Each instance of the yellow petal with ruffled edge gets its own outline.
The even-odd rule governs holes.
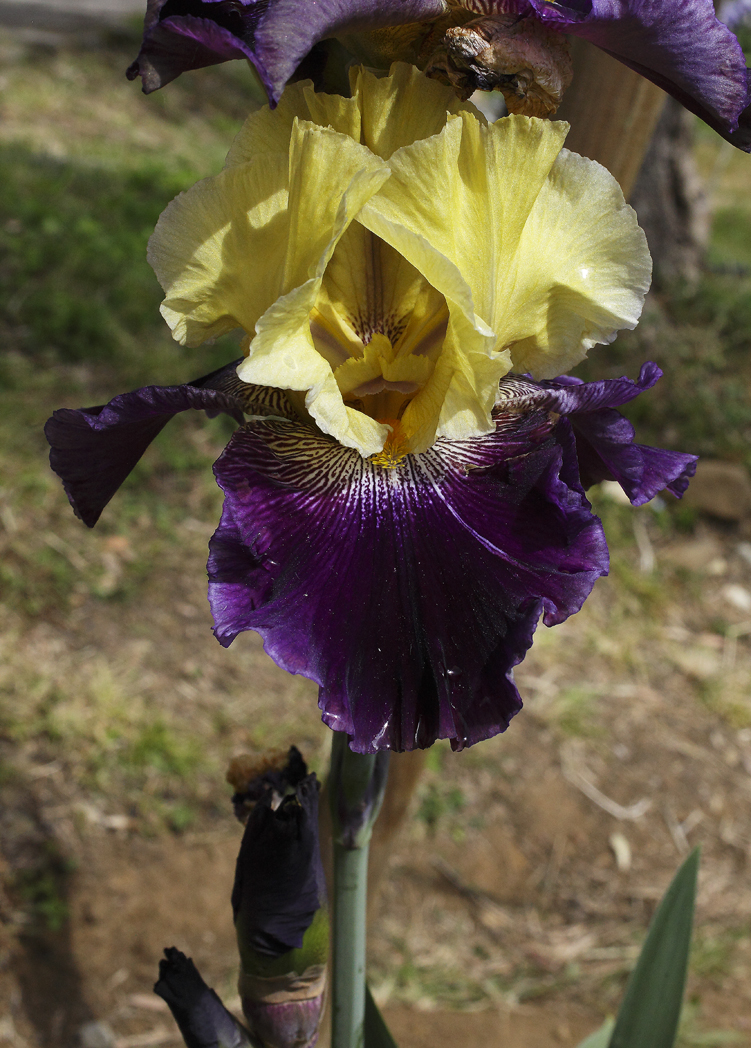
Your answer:
[[[366,456],[380,452],[396,418],[399,447],[420,453],[440,435],[463,440],[492,430],[491,412],[500,379],[512,368],[531,370],[538,378],[560,373],[579,360],[593,343],[611,340],[617,328],[634,326],[648,281],[649,263],[644,240],[612,177],[593,163],[560,151],[567,126],[514,116],[491,125],[443,88],[408,67],[394,67],[392,77],[380,80],[361,70],[353,77],[354,99],[314,94],[309,85],[294,85],[277,111],[256,113],[245,124],[222,175],[200,184],[168,207],[151,242],[150,257],[167,292],[163,310],[177,338],[192,345],[237,326],[246,328],[248,356],[237,371],[244,381],[298,391],[319,428]]]
[[[523,117],[508,117],[484,128],[468,114],[460,114],[438,136],[402,149],[391,158],[392,179],[364,209],[359,220],[402,252],[460,310],[468,324],[469,340],[465,345],[484,355],[478,338],[484,324],[496,337],[484,347],[486,357],[505,349],[508,365],[544,378],[561,373],[577,363],[595,343],[612,341],[617,330],[635,326],[649,282],[650,262],[645,240],[613,177],[597,164],[561,150],[568,125]],[[470,295],[451,292],[458,272]],[[443,201],[440,210],[430,205],[435,198]]]
[[[278,152],[288,154],[293,125],[296,118],[335,130],[357,142],[361,142],[361,115],[357,99],[322,93],[316,93],[310,80],[287,85],[276,108],[272,110],[268,105],[249,116],[233,142],[225,162],[225,168],[247,162],[265,154]]]
[[[568,126],[512,117],[488,127],[467,112],[449,121],[442,133],[401,149],[390,158],[392,178],[365,207],[357,219],[406,257],[447,300],[451,318],[441,355],[429,383],[409,405],[402,420],[417,451],[425,449],[438,435],[461,439],[492,431],[491,411],[500,379],[511,369],[511,358],[498,331],[505,303],[497,291],[500,269],[513,258],[526,220],[560,150]]]
[[[310,328],[310,318],[320,290],[323,274],[337,244],[360,209],[390,176],[388,166],[364,147],[339,133],[295,120],[291,137],[287,251],[280,277],[281,293],[255,325],[256,335],[250,344],[248,358],[238,366],[238,376],[245,382],[307,392],[305,406],[322,430],[367,456],[380,450],[389,431],[383,424],[345,406],[328,360],[316,351]]]
[[[176,198],[163,213],[149,242],[148,258],[166,294],[161,310],[176,340],[192,347],[240,326],[251,332],[256,321],[280,293],[279,275],[284,264],[288,226],[288,159],[286,155],[268,156],[200,182]],[[263,263],[249,280],[249,260],[263,259]]]
[[[537,379],[554,378],[577,364],[595,344],[613,342],[618,330],[636,327],[651,280],[651,260],[644,234],[631,207],[626,204],[619,186],[607,169],[565,149],[559,155],[527,221],[511,266],[504,273],[502,289],[507,304],[499,333],[509,344],[515,372],[529,372]]]
[[[569,125],[513,116],[486,126],[465,112],[451,120],[439,135],[403,148],[390,159],[392,178],[362,212],[358,219],[406,256],[439,291],[458,304],[472,325],[495,331],[503,315],[504,303],[497,290],[502,268],[511,261],[528,216],[562,146]]]
[[[464,112],[471,114],[479,123],[486,123],[485,116],[469,102],[462,102],[451,89],[436,81],[428,79],[415,66],[403,63],[393,63],[389,77],[378,77],[359,66],[349,71],[352,91],[361,112],[361,143],[387,161],[396,150],[437,134],[444,128],[449,117]]]
[[[323,128],[295,121],[286,153],[269,154],[231,168],[201,182],[172,202],[163,214],[149,243],[149,259],[167,295],[161,309],[178,342],[195,345],[239,326],[252,334],[258,321],[275,302],[313,278],[319,279],[336,243],[363,202],[390,176],[386,164],[352,139]],[[284,382],[261,381],[283,387]]]

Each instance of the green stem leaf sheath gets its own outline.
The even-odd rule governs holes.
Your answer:
[[[336,732],[333,739],[329,785],[333,831],[334,877],[333,898],[332,1027],[332,1048],[364,1048],[367,884],[368,851],[372,828],[382,803],[388,765],[388,752],[364,755],[350,751],[347,734]]]

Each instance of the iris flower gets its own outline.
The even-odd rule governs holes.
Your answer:
[[[236,58],[246,58],[255,68],[273,105],[313,45],[327,38],[341,37],[366,65],[386,65],[398,58],[424,65],[449,28],[473,19],[512,15],[546,26],[557,33],[581,36],[662,88],[739,148],[751,151],[751,95],[743,51],[733,33],[716,18],[712,0],[425,0],[269,0],[148,0],[143,41],[138,57],[127,72],[131,80],[140,74],[145,92],[158,89],[184,71]]]
[[[178,341],[191,346],[239,327],[245,331],[243,360],[185,386],[143,388],[95,409],[57,411],[47,427],[52,462],[77,512],[90,527],[155,435],[176,413],[193,408],[232,415],[240,425],[214,468],[226,502],[209,549],[209,595],[218,641],[227,646],[244,630],[256,630],[278,665],[318,682],[323,721],[348,735],[357,752],[425,747],[444,737],[457,749],[503,731],[522,704],[512,674],[531,644],[539,618],[551,626],[578,610],[609,562],[603,531],[583,492],[587,483],[615,478],[638,506],[664,487],[680,495],[694,469],[694,457],[638,446],[631,425],[614,409],[655,383],[660,369],[646,364],[638,379],[584,383],[560,376],[597,344],[636,324],[651,274],[645,239],[613,178],[603,168],[562,148],[567,125],[515,115],[491,124],[450,90],[403,64],[382,80],[362,71],[353,77],[353,98],[322,95],[303,83],[288,88],[278,107],[251,115],[233,146],[225,170],[178,197],[163,214],[150,245],[150,257],[166,293],[162,311]]]

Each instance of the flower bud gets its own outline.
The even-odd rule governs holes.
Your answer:
[[[283,798],[272,788],[263,792],[249,815],[237,863],[232,903],[241,961],[239,989],[245,1015],[253,1035],[267,1048],[311,1048],[315,1045],[324,1004],[329,933],[324,881],[318,837],[318,781],[311,773]]]
[[[154,987],[154,992],[168,1004],[188,1048],[248,1048],[254,1044],[247,1032],[222,1003],[215,991],[207,986],[191,959],[174,947],[165,949],[165,958],[159,963],[159,979]]]

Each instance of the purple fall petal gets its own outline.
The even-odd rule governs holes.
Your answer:
[[[259,422],[239,429],[214,469],[226,496],[222,520],[212,543],[209,563],[210,597],[218,638],[226,646],[245,628],[259,631],[268,652],[280,666],[318,681],[324,722],[352,736],[351,747],[361,752],[430,746],[436,738],[449,738],[456,749],[502,732],[522,704],[511,673],[529,648],[541,611],[547,624],[559,622],[580,608],[596,578],[607,571],[607,552],[601,527],[582,493],[560,479],[564,455],[573,455],[573,443],[558,444],[547,411],[500,418],[497,433],[465,442],[440,441],[429,451],[387,471],[299,425]]]
[[[244,420],[244,411],[282,415],[287,413],[281,392],[238,383],[235,362],[187,385],[168,387],[147,387],[114,398],[108,405],[79,409],[58,409],[46,423],[45,434],[51,446],[50,467],[59,475],[76,515],[90,528],[95,525],[102,511],[164,426],[177,414],[190,409],[203,410],[211,417],[224,412],[240,423]]]
[[[659,491],[667,489],[678,498],[684,493],[696,469],[697,456],[658,449],[634,443],[634,429],[630,422],[614,409],[652,387],[663,374],[655,363],[645,363],[636,382],[626,378],[588,383],[567,377],[543,384],[550,398],[543,402],[570,419],[576,438],[576,451],[582,483],[585,488],[606,479],[618,482],[635,506],[649,502]]]
[[[168,83],[184,71],[218,63],[233,58],[246,57],[256,68],[273,105],[277,102],[286,83],[315,44],[324,39],[344,33],[434,19],[446,12],[442,0],[320,0],[305,3],[297,0],[149,0],[142,45],[139,55],[126,74],[130,80],[141,74],[144,92],[148,93]]]
[[[751,150],[751,115],[744,113],[751,101],[751,92],[743,52],[733,33],[716,18],[712,0],[591,0],[591,12],[585,17],[567,18],[563,13],[563,5],[548,4],[541,0],[529,0],[539,18],[569,33],[586,39],[669,93],[735,145],[747,151]]]

